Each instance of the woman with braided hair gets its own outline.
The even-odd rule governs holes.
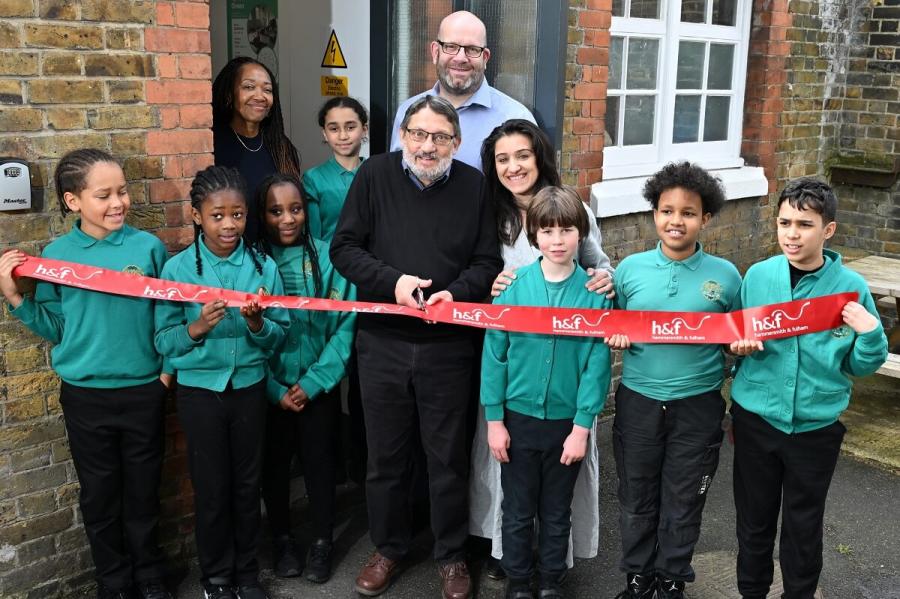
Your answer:
[[[278,87],[275,77],[265,65],[250,57],[236,57],[227,63],[217,76],[213,84],[213,115],[214,153],[216,165],[236,168],[247,182],[248,197],[254,197],[261,181],[273,173],[281,173],[300,178],[300,157],[298,151],[285,134]],[[259,236],[255,204],[251,202],[247,207],[250,212],[246,224],[245,236],[249,242],[255,244]]]
[[[178,372],[177,411],[188,443],[188,463],[195,494],[196,538],[205,599],[268,599],[258,580],[257,546],[260,527],[260,487],[266,407],[265,392],[266,361],[284,338],[290,322],[286,309],[262,309],[256,300],[240,308],[227,308],[224,300],[213,297],[205,303],[158,301],[155,314],[155,346]],[[246,243],[243,237],[248,212],[243,180],[237,170],[213,165],[199,172],[193,181],[190,193],[195,235],[194,243],[172,258],[161,271],[164,279],[251,293],[284,295],[283,283],[275,262]]]

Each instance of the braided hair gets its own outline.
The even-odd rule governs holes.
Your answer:
[[[57,197],[62,214],[65,215],[71,212],[64,198],[65,193],[78,194],[87,187],[87,177],[90,170],[96,163],[110,163],[118,165],[117,161],[107,152],[99,149],[84,148],[71,151],[65,154],[58,163],[54,175],[54,180]]]
[[[257,193],[256,201],[257,205],[256,216],[258,220],[258,230],[266,233],[267,229],[265,222],[266,204],[269,190],[274,186],[289,184],[295,186],[299,193],[304,206],[304,212],[308,203],[303,195],[302,186],[297,178],[286,174],[276,173],[267,177],[260,183]],[[308,219],[304,219],[296,245],[302,245],[304,252],[304,259],[306,255],[310,259],[313,281],[315,297],[322,297],[323,289],[323,283],[318,254],[312,237],[309,231]],[[272,246],[267,234],[262,234],[260,238],[260,246],[263,252],[270,256],[272,255]],[[305,265],[301,264],[301,272]]]
[[[242,198],[246,198],[246,186],[243,178],[237,169],[219,166],[210,166],[198,172],[193,180],[190,191],[191,206],[199,212],[202,204],[208,196],[219,191],[230,190],[238,192]],[[202,262],[200,248],[200,235],[202,229],[200,224],[194,223],[194,242],[196,261],[196,270],[198,275],[202,275]],[[263,275],[262,264],[259,259],[259,249],[248,243],[242,234],[245,250],[250,256],[257,272]]]
[[[249,64],[257,65],[265,70],[272,83],[273,104],[268,114],[260,124],[264,144],[271,154],[278,172],[300,177],[300,156],[296,148],[285,134],[278,86],[275,76],[266,66],[253,58],[245,57],[236,57],[227,63],[213,81],[213,128],[230,127],[234,112],[235,96],[234,89],[242,68]]]

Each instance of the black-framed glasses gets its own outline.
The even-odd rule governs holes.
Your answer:
[[[435,40],[440,46],[443,53],[450,55],[457,55],[462,47],[466,56],[470,58],[475,58],[479,57],[483,54],[485,47],[471,45],[463,46],[459,44],[444,42],[440,40]]]
[[[422,129],[405,129],[406,132],[412,140],[418,143],[423,143],[428,139],[429,135],[436,146],[446,146],[450,145],[455,137],[455,135],[453,135],[441,132],[429,132]]]

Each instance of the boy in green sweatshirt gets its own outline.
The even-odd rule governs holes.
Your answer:
[[[842,313],[844,323],[835,329],[765,342],[743,340],[731,344],[731,352],[744,356],[738,366],[732,389],[732,413],[735,449],[734,468],[734,490],[739,550],[737,564],[738,589],[744,599],[766,598],[773,578],[773,553],[779,510],[783,516],[779,553],[786,599],[811,599],[815,594],[822,565],[823,518],[826,498],[846,428],[838,419],[848,405],[852,383],[848,375],[864,376],[875,372],[887,357],[887,340],[864,279],[841,264],[841,255],[823,246],[834,233],[837,200],[829,185],[808,177],[791,181],[780,194],[776,238],[783,253],[751,266],[744,279],[739,302],[745,308],[852,291],[859,293],[859,301],[846,303]]]

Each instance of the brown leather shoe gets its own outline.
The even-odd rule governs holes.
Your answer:
[[[437,567],[442,580],[442,589],[443,599],[469,599],[471,592],[471,581],[467,566],[464,561],[461,561]]]
[[[356,578],[355,587],[356,591],[361,594],[367,596],[376,596],[382,593],[390,586],[391,580],[398,563],[382,555],[376,551],[369,559]]]

